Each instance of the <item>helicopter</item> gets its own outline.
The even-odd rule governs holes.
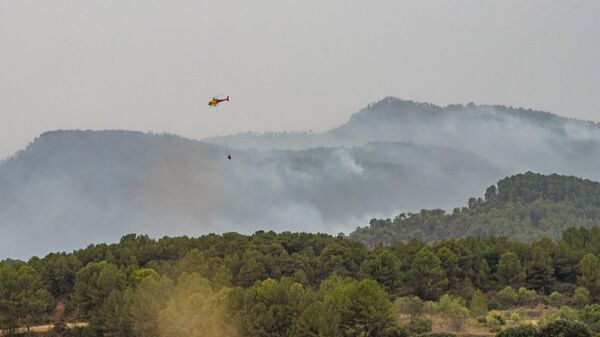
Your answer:
[[[215,108],[215,110],[218,110],[218,105],[222,102],[229,102],[230,99],[228,94],[224,99],[223,96],[225,95],[216,95],[218,96],[213,96],[211,100],[208,103],[209,106]],[[230,160],[232,159],[231,152],[229,148],[229,146],[227,142],[227,138],[223,132],[223,131],[220,120],[219,114],[217,113],[216,115],[219,126],[226,150],[227,150],[227,159]]]
[[[228,95],[224,98],[218,98],[218,95],[217,97],[213,97],[208,103],[209,106],[216,106],[222,102],[226,101],[229,102],[229,95]]]

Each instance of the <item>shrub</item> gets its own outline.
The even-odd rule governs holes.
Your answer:
[[[517,304],[519,298],[519,294],[510,286],[508,286],[503,289],[497,294],[499,300],[503,306],[508,307],[513,306]]]
[[[512,312],[510,315],[510,319],[513,323],[518,324],[521,319],[520,314],[517,312]]]
[[[557,313],[559,321],[560,320],[571,321],[573,322],[578,320],[579,318],[579,314],[577,310],[568,306],[562,306]]]
[[[524,287],[520,287],[518,291],[518,295],[519,303],[525,305],[531,305],[535,302],[537,295],[535,291],[536,290],[530,290]]]
[[[576,306],[582,307],[590,303],[590,293],[588,289],[584,287],[579,287],[574,291],[573,300]]]
[[[519,326],[521,327],[517,327],[509,328],[496,334],[496,337],[537,337],[538,335],[538,331],[532,326]]]
[[[412,319],[409,324],[408,329],[411,334],[412,335],[417,334],[421,334],[431,332],[432,328],[432,322],[430,319],[426,319],[417,317],[413,319]]]
[[[579,320],[579,314],[577,310],[572,308],[568,306],[563,306],[557,311],[545,314],[541,319],[539,323],[542,325],[547,325],[555,321],[559,320],[573,322]]]
[[[579,314],[580,320],[589,325],[597,323],[600,323],[600,304],[593,304],[585,306],[583,309],[580,310]]]
[[[424,303],[417,295],[412,297],[401,297],[397,299],[394,303],[395,308],[399,313],[407,315],[412,318],[416,317],[422,313],[424,308]]]
[[[478,317],[484,315],[488,312],[488,304],[486,299],[484,295],[479,291],[478,291],[473,294],[473,295],[471,299],[470,308],[471,315],[474,317]]]
[[[491,332],[496,332],[500,331],[501,326],[506,324],[506,321],[500,312],[492,310],[485,317],[485,326],[489,328]]]
[[[592,332],[596,333],[600,331],[600,304],[591,304],[593,305],[588,305],[581,309],[579,313],[579,317],[581,321],[585,323]]]
[[[539,331],[539,336],[544,337],[590,337],[592,336],[588,329],[583,325],[579,323],[575,322],[571,322],[563,320],[559,320],[551,323],[546,326]]]
[[[560,292],[554,291],[547,297],[547,301],[551,306],[558,307],[564,305],[564,298],[563,296]]]
[[[381,336],[382,337],[409,337],[413,335],[414,334],[410,333],[405,329],[401,327],[395,327],[393,328],[388,330],[384,332]]]
[[[441,297],[437,305],[437,312],[443,315],[446,320],[448,327],[455,331],[460,331],[462,328],[466,319],[468,318],[469,312],[465,305],[465,301],[463,299],[446,294]]]

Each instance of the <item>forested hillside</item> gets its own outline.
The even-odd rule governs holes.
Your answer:
[[[433,328],[461,333],[467,325],[494,332],[519,326],[519,321],[529,319],[542,329],[583,331],[581,336],[590,336],[588,330],[600,331],[600,305],[588,303],[600,301],[600,226],[587,229],[574,227],[566,231],[559,242],[544,239],[528,244],[495,237],[444,240],[428,245],[420,241],[398,242],[370,250],[363,244],[345,237],[322,234],[258,232],[250,236],[232,233],[194,238],[180,237],[153,240],[146,236],[126,235],[116,244],[99,244],[69,253],[55,253],[25,262],[10,260],[0,262],[0,325],[10,333],[18,326],[27,326],[43,322],[60,322],[52,334],[59,336],[140,336],[212,337],[315,336],[328,337],[351,336],[416,336]],[[57,303],[67,304],[65,312],[51,320],[48,315]],[[89,327],[66,330],[63,323],[70,321],[87,322]],[[533,309],[541,304],[547,309]]]
[[[369,105],[353,115],[346,123],[321,133],[291,133],[279,132],[262,134],[248,133],[231,136],[231,143],[241,148],[276,149],[303,149],[321,146],[355,146],[374,141],[411,142],[421,145],[438,145],[472,153],[492,163],[502,174],[496,180],[508,175],[529,171],[573,175],[600,180],[600,174],[596,168],[600,163],[600,127],[598,123],[562,117],[548,112],[499,105],[453,104],[444,107],[392,97],[388,97]],[[219,139],[210,139],[218,145]]]
[[[470,198],[466,207],[455,208],[450,214],[441,209],[422,210],[418,213],[403,213],[392,219],[372,219],[367,227],[356,229],[350,236],[371,246],[381,243],[389,244],[397,240],[405,240],[417,239],[430,242],[448,238],[456,238],[468,236],[486,236],[490,235],[505,236],[511,239],[529,242],[545,237],[558,240],[564,230],[570,227],[588,227],[600,225],[600,183],[574,177],[555,175],[545,175],[528,172],[503,179],[486,190],[484,198]]]
[[[73,249],[92,242],[112,241],[129,232],[141,232],[158,237],[164,235],[199,235],[211,232],[237,231],[248,234],[256,230],[349,232],[374,217],[385,218],[398,214],[433,208],[451,209],[505,176],[528,171],[574,175],[600,181],[600,127],[595,123],[566,118],[545,112],[494,105],[457,104],[444,107],[388,97],[353,114],[346,123],[321,133],[276,133],[261,135],[250,133],[231,136],[233,160],[226,160],[222,140],[197,141],[172,135],[122,131],[51,131],[42,134],[23,150],[0,163],[0,238],[0,257],[26,257],[63,249]],[[515,219],[503,220],[495,233],[518,238],[545,235],[557,238],[564,227],[535,223],[536,229],[513,232],[510,224],[521,223],[521,215]],[[473,235],[493,233],[487,228],[474,228],[483,221],[469,221],[451,226],[457,231],[468,227]],[[428,212],[423,217],[447,222],[447,216]],[[408,233],[391,235],[393,239],[414,237],[409,227]],[[445,236],[436,233],[416,236],[428,240]],[[590,225],[578,216],[574,225]]]
[[[94,242],[114,241],[126,233],[141,232],[154,236],[173,235],[200,235],[204,233],[234,231],[251,233],[259,229],[276,230],[346,232],[375,215],[396,213],[400,210],[428,207],[451,207],[458,195],[465,198],[493,182],[500,173],[487,161],[471,153],[446,147],[397,142],[376,142],[350,148],[319,148],[297,151],[273,151],[233,150],[233,160],[228,161],[221,147],[172,135],[154,134],[126,131],[56,131],[43,134],[24,150],[0,165],[0,246],[0,258],[42,255],[54,250],[73,249]]]

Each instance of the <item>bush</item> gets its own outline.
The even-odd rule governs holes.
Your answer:
[[[62,319],[57,322],[54,325],[51,331],[51,335],[56,336],[63,336],[69,329],[67,326],[66,322]]]
[[[519,303],[525,305],[530,305],[534,304],[536,300],[537,294],[534,290],[530,290],[524,287],[520,287],[522,288],[519,288],[518,293]]]
[[[416,317],[422,313],[424,308],[424,303],[417,295],[412,297],[400,297],[394,301],[394,306],[399,313],[407,315],[412,318]]]
[[[451,333],[425,333],[427,334],[421,334],[415,336],[417,337],[456,337],[456,335]]]
[[[446,294],[447,295],[442,296],[436,306],[436,311],[440,313],[444,317],[449,328],[455,331],[460,331],[469,315],[469,311],[466,307],[463,299]]]
[[[384,337],[409,337],[413,335],[414,334],[410,333],[405,329],[401,327],[395,327],[393,328],[388,330],[384,332],[381,336]]]
[[[77,328],[66,331],[62,336],[69,337],[93,337],[97,336],[97,334],[92,328],[88,327],[77,327]]]
[[[586,306],[582,309],[580,310],[579,314],[581,321],[589,325],[593,324],[600,323],[600,304],[592,304]]]
[[[589,330],[583,325],[579,323],[562,320],[558,320],[551,323],[546,326],[539,331],[539,336],[542,337],[590,337],[592,336]]]
[[[413,335],[417,334],[421,334],[431,332],[432,328],[432,322],[430,319],[426,319],[417,317],[413,319],[409,322],[408,328],[409,332]]]
[[[559,320],[573,322],[579,320],[579,314],[577,310],[567,306],[562,306],[558,311],[554,312],[548,313],[541,318],[540,323],[542,325],[546,325]]]
[[[518,324],[520,322],[521,318],[519,313],[517,312],[512,312],[510,315],[510,319],[514,324]]]
[[[547,297],[547,301],[549,305],[556,307],[559,307],[565,304],[564,298],[562,294],[560,292],[554,291]]]
[[[574,292],[573,299],[574,303],[579,307],[582,307],[590,303],[590,293],[588,289],[584,287],[578,287]]]
[[[484,321],[484,325],[489,328],[491,332],[496,332],[500,331],[500,327],[506,324],[506,321],[500,312],[492,310],[485,317]]]
[[[520,326],[522,327],[517,327],[509,328],[496,334],[496,337],[537,337],[538,335],[538,331],[532,326]]]
[[[511,286],[507,286],[507,287],[498,292],[497,296],[502,305],[506,307],[510,307],[513,306],[517,304],[519,299],[519,295]]]
[[[584,307],[584,308],[580,310],[579,315],[580,320],[586,324],[590,330],[594,333],[600,332],[600,304],[591,304],[593,305],[588,305]]]
[[[484,315],[488,312],[488,306],[487,301],[484,295],[479,291],[478,291],[473,294],[473,295],[471,299],[470,308],[471,315],[474,317],[478,317]]]
[[[557,313],[558,317],[559,320],[572,321],[577,321],[579,318],[579,314],[577,310],[568,306],[562,306]]]

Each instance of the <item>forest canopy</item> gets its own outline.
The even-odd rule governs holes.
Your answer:
[[[449,214],[436,210],[400,216],[393,220],[374,220],[369,228],[363,228],[350,236],[309,233],[259,231],[251,235],[231,233],[153,239],[145,235],[128,234],[117,243],[92,245],[72,252],[51,253],[42,258],[34,257],[27,261],[11,260],[0,261],[0,329],[10,336],[29,326],[47,323],[55,324],[52,336],[128,337],[197,336],[258,337],[431,336],[440,331],[461,332],[467,323],[503,336],[537,336],[573,334],[584,336],[600,332],[600,258],[600,185],[583,179],[527,173],[504,179],[488,189],[484,199],[471,199],[468,206]],[[532,311],[536,313],[537,327],[521,325]],[[85,323],[81,328],[69,329],[67,323]]]
[[[359,227],[349,236],[372,247],[380,243],[389,244],[398,240],[404,241],[414,239],[431,242],[449,238],[455,238],[471,236],[505,236],[513,240],[529,242],[546,237],[556,240],[560,239],[563,231],[570,227],[588,227],[600,225],[600,183],[571,176],[545,175],[528,172],[501,179],[496,185],[490,186],[485,192],[484,198],[469,198],[466,207],[456,208],[450,213],[440,209],[423,210],[418,213],[403,213],[392,219],[372,219],[367,227]]]
[[[548,316],[547,323],[570,316],[579,325],[587,319],[588,329],[600,328],[600,308],[588,306],[600,299],[600,227],[567,229],[558,243],[546,238],[530,243],[512,241],[504,237],[472,237],[442,240],[431,244],[416,240],[400,241],[370,249],[364,244],[345,237],[324,234],[257,232],[250,236],[233,233],[196,237],[165,237],[157,240],[141,235],[125,235],[119,243],[94,245],[69,253],[52,253],[43,258],[35,257],[26,262],[9,260],[0,262],[0,325],[9,332],[21,327],[49,322],[52,309],[61,304],[67,307],[60,320],[88,322],[88,326],[77,331],[85,336],[197,336],[246,336],[405,336],[431,330],[431,322],[418,321],[420,313],[427,312],[444,317],[446,326],[453,331],[460,329],[468,317],[479,317],[495,330],[502,320],[487,310],[535,304],[570,305],[574,308]],[[414,318],[407,326],[397,319],[404,314]]]

